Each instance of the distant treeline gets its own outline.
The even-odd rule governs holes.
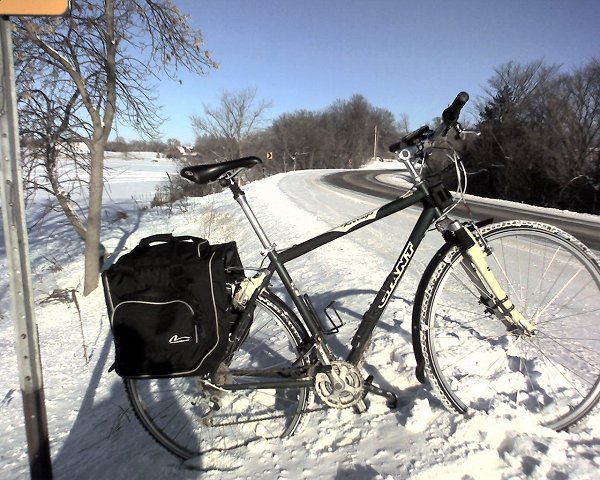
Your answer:
[[[107,142],[106,151],[125,153],[132,152],[156,152],[157,154],[161,154],[169,158],[178,158],[182,155],[182,151],[180,150],[181,144],[178,139],[170,139],[166,141],[158,140],[140,140],[126,141],[121,137],[117,137],[113,140]]]
[[[469,114],[464,126],[479,132],[480,136],[471,136],[461,147],[461,153],[468,173],[469,193],[531,204],[596,214],[600,212],[600,61],[595,59],[582,67],[566,72],[555,66],[539,61],[524,65],[511,62],[497,68],[482,97],[471,101],[466,109]],[[253,130],[246,135],[207,133],[208,129],[199,130],[192,155],[183,156],[177,140],[171,139],[166,142],[111,142],[107,149],[118,151],[147,150],[160,152],[179,160],[182,164],[193,162],[213,162],[246,155],[256,155],[264,159],[264,167],[254,169],[246,174],[251,179],[291,170],[333,168],[357,168],[374,156],[391,157],[386,148],[407,132],[408,122],[405,116],[399,122],[389,110],[372,106],[363,95],[355,95],[347,100],[339,100],[321,111],[302,110],[281,115],[264,128]],[[426,175],[439,176],[452,185],[456,174],[442,151],[426,163]],[[189,194],[201,194],[207,190],[183,184]],[[217,115],[218,108],[208,112]]]

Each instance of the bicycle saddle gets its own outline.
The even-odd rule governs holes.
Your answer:
[[[212,164],[204,164],[191,166],[183,168],[180,172],[181,176],[195,183],[202,184],[206,184],[218,180],[221,176],[230,171],[241,168],[249,168],[262,163],[260,158],[254,156],[250,156],[234,160]]]

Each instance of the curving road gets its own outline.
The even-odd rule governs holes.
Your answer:
[[[522,207],[517,203],[513,203],[484,199],[470,198],[467,205],[461,203],[454,210],[457,216],[479,220],[493,218],[495,222],[512,219],[532,220],[548,222],[570,233],[594,250],[600,250],[600,217],[591,215],[582,215],[548,209]],[[388,170],[348,170],[327,175],[322,179],[327,183],[340,188],[348,189],[384,199],[394,199],[404,192],[407,188],[384,182],[384,178],[395,172]]]

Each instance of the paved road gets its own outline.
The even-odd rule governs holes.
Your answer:
[[[543,221],[550,223],[570,233],[594,250],[600,250],[600,217],[576,215],[548,210],[538,212],[523,208],[519,208],[519,204],[506,205],[500,202],[496,204],[492,203],[488,200],[481,203],[476,200],[469,200],[468,207],[461,203],[454,211],[459,216],[481,220],[492,217],[496,221],[515,219]],[[407,189],[385,183],[379,178],[387,174],[391,174],[390,170],[349,170],[328,175],[324,177],[324,181],[337,187],[349,189],[385,199],[395,199]]]

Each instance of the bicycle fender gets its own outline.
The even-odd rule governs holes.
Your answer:
[[[454,242],[447,242],[440,248],[432,258],[426,268],[422,276],[418,286],[413,307],[411,332],[413,349],[414,354],[417,365],[415,369],[415,375],[418,381],[423,384],[426,382],[425,373],[425,360],[421,346],[420,339],[421,332],[420,325],[420,319],[425,291],[433,272],[437,266],[444,258],[455,244]]]
[[[417,365],[415,371],[416,377],[420,383],[425,383],[425,361],[421,346],[420,339],[421,330],[420,327],[420,320],[424,296],[426,288],[434,271],[439,263],[446,257],[452,247],[460,244],[460,240],[453,235],[444,235],[445,243],[434,255],[427,266],[420,280],[415,297],[415,302],[413,307],[412,322],[412,338],[413,350]],[[493,223],[493,219],[489,218],[475,223],[476,227],[482,227]],[[472,242],[468,241],[465,243],[469,244]]]

